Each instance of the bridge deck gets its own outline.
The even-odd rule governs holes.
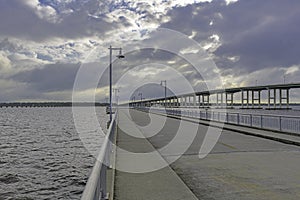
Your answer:
[[[131,173],[116,171],[115,176],[115,190],[114,199],[127,200],[165,200],[179,200],[186,199],[197,200],[195,196],[178,176],[169,166],[157,171],[146,173]],[[126,132],[138,136],[142,134],[139,129],[137,129],[135,125],[128,117],[125,113],[120,111],[119,116],[117,142],[119,147],[131,152],[139,152],[141,153],[154,151],[154,148],[147,139],[138,139],[127,135]],[[131,169],[135,167],[129,164],[135,164],[126,159],[126,153],[121,153],[117,150],[116,163],[116,167],[129,166]],[[160,162],[162,157],[158,156],[156,161]],[[144,160],[144,164],[151,161]],[[156,162],[155,160],[151,162]]]
[[[195,199],[195,195],[198,199],[235,199],[239,200],[254,199],[300,199],[300,148],[271,140],[241,134],[231,131],[223,130],[218,142],[210,154],[205,159],[199,159],[198,153],[206,132],[207,126],[185,121],[180,121],[187,135],[196,125],[198,129],[197,134],[193,142],[186,152],[176,161],[169,166],[155,172],[140,174],[128,173],[116,171],[115,188],[115,199]],[[153,148],[161,148],[171,141],[179,126],[179,119],[168,118],[162,130],[156,135],[147,139],[135,139],[125,133],[138,135],[142,134],[146,137],[152,135],[156,128],[148,125],[151,117],[153,121],[164,121],[164,117],[153,114],[148,115],[140,111],[130,110],[130,116],[136,124],[135,126],[124,112],[120,112],[118,138],[118,143],[119,147],[136,152],[148,152],[153,150]],[[117,150],[116,165],[127,165],[126,160],[122,159],[123,155]],[[176,149],[171,151],[164,151],[161,156],[167,160],[176,155]],[[186,143],[182,137],[182,143],[179,143],[178,149]]]

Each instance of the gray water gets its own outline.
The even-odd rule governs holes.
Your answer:
[[[0,200],[5,199],[27,200],[32,199],[80,199],[90,172],[95,162],[94,158],[83,145],[73,123],[72,108],[2,108],[0,111]],[[103,108],[97,108],[98,112],[98,118],[104,126],[107,117]]]

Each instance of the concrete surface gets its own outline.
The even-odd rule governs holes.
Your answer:
[[[126,131],[130,131],[129,127],[125,132],[119,131],[118,141],[120,146],[129,150],[136,151],[150,151],[153,147],[157,149],[161,148],[168,144],[178,133],[179,125],[185,127],[185,134],[192,134],[196,127],[197,131],[196,136],[188,149],[182,154],[178,160],[171,164],[172,170],[168,168],[159,171],[146,174],[132,174],[116,172],[116,189],[115,191],[116,199],[194,199],[194,196],[188,197],[171,198],[173,196],[163,196],[167,193],[174,193],[175,197],[179,194],[183,193],[190,194],[190,189],[198,199],[226,199],[230,200],[275,199],[300,199],[300,147],[256,136],[241,134],[234,131],[223,130],[221,135],[216,145],[208,156],[203,159],[199,159],[199,150],[202,144],[205,134],[207,130],[207,126],[193,122],[164,117],[160,115],[150,114],[134,110],[131,110],[126,120],[132,119],[131,126],[135,126],[134,130],[143,130],[139,132],[149,139],[136,139],[125,134]],[[161,154],[165,160],[169,160],[182,152],[172,149],[172,151],[163,151]],[[162,128],[155,136],[152,131],[158,128],[150,125],[154,118],[159,121],[165,121]],[[186,145],[183,137],[182,141],[177,144],[177,149],[182,149],[181,146]],[[273,136],[273,132],[263,131]],[[177,180],[178,184],[173,184],[173,179]],[[117,151],[117,164],[120,156]],[[138,143],[135,147],[131,146]]]
[[[116,170],[115,175],[115,188],[114,199],[119,200],[178,200],[187,199],[196,200],[196,197],[179,177],[169,166],[157,171],[145,173],[129,173]],[[119,126],[117,134],[117,146],[132,152],[139,153],[150,152],[155,150],[146,138],[136,138],[126,134],[124,131],[129,131],[137,136],[142,136],[142,134],[131,121],[126,114],[119,111]],[[116,166],[127,165],[132,163],[125,163],[129,160],[124,159],[125,154],[117,150],[116,154]],[[160,156],[157,158],[159,163],[163,158]]]

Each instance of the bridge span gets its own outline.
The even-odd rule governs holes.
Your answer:
[[[184,94],[173,96],[168,96],[161,98],[150,99],[140,100],[134,99],[129,103],[131,107],[146,106],[161,105],[167,107],[181,106],[188,107],[208,107],[212,106],[220,108],[232,108],[237,105],[242,108],[247,109],[259,109],[266,105],[266,109],[290,109],[290,89],[300,89],[300,83],[291,83],[289,84],[278,84],[274,85],[254,86],[231,88],[220,89],[203,91],[192,93]],[[264,100],[263,96],[266,96]]]

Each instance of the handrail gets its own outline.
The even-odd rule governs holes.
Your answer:
[[[299,118],[300,120],[300,116],[292,115],[285,115],[271,114],[255,113],[251,113],[235,112],[229,112],[221,111],[217,111],[217,109],[211,109],[213,110],[208,109],[209,112],[213,112],[233,114],[250,115],[258,116],[275,117],[293,118]],[[200,112],[204,109],[198,108],[193,108],[196,110],[200,110]],[[179,109],[186,110],[191,110],[188,108],[181,108]],[[168,108],[171,109],[173,108]]]
[[[81,200],[98,200],[107,199],[106,186],[107,182],[106,177],[107,166],[109,165],[109,156],[111,147],[110,142],[114,136],[116,122],[117,116],[117,110],[112,120],[110,123],[109,128],[106,135],[102,145],[97,159],[91,173],[86,185],[85,189],[82,195]]]
[[[300,116],[288,116],[274,115],[254,113],[229,112],[211,110],[201,111],[198,112],[194,110],[186,109],[167,108],[166,110],[163,108],[152,108],[152,110],[157,110],[155,111],[160,112],[164,109],[167,114],[176,115],[180,115],[188,117],[197,118],[204,120],[214,121],[219,122],[238,125],[241,126],[245,126],[263,129],[267,130],[278,131],[290,134],[296,134],[298,137],[300,134]],[[231,119],[234,115],[237,119]],[[177,112],[182,111],[183,113]],[[141,109],[143,108],[138,108]]]

